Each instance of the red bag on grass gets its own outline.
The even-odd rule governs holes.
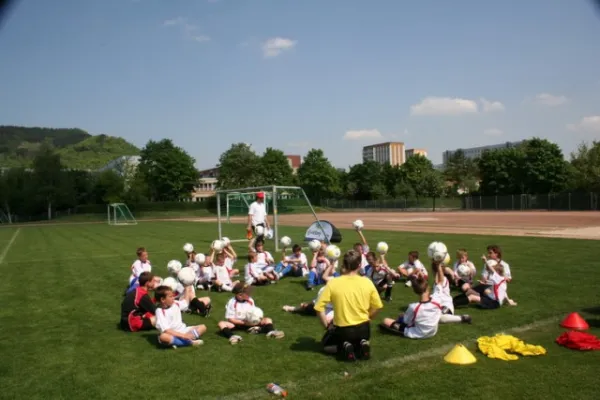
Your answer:
[[[587,333],[575,331],[570,331],[564,333],[555,340],[558,344],[571,349],[587,351],[588,350],[600,350],[600,339],[593,335]]]

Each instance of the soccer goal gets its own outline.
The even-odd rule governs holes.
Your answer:
[[[328,243],[327,235],[310,201],[301,187],[289,186],[265,186],[240,189],[220,190],[216,191],[218,227],[218,238],[229,237],[231,242],[249,242],[245,236],[249,208],[259,192],[264,193],[266,207],[270,224],[274,232],[273,238],[275,251],[280,251],[280,238],[284,236],[290,236],[292,240],[298,243],[304,241],[304,237],[295,239],[292,234],[287,234],[280,228],[280,217],[285,214],[294,214],[294,223],[300,223],[303,228],[314,224],[322,233]]]
[[[137,221],[134,217],[127,205],[123,203],[112,203],[107,205],[107,209],[108,225],[137,225]]]

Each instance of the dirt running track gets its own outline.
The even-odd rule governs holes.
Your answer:
[[[357,219],[363,220],[367,229],[398,231],[491,235],[557,237],[600,240],[600,212],[535,212],[392,212],[322,213],[318,215],[320,219],[329,221],[339,228],[350,228],[353,221]],[[281,215],[278,222],[282,225],[287,225],[308,227],[314,220],[313,215]]]

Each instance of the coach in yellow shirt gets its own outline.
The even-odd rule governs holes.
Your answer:
[[[360,253],[350,249],[343,257],[342,275],[328,282],[318,299],[314,308],[327,331],[322,340],[325,351],[329,353],[343,353],[345,360],[356,361],[356,348],[361,359],[370,359],[370,321],[383,306],[380,296],[372,281],[359,275],[362,257]],[[332,303],[334,314],[333,325],[328,325],[325,312],[325,308],[328,303]]]

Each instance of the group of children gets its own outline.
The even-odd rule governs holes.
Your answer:
[[[271,254],[264,249],[264,241],[254,238],[249,243],[243,283],[236,279],[241,271],[234,268],[238,256],[229,242],[218,251],[213,248],[206,254],[197,254],[193,249],[186,251],[186,266],[193,268],[196,274],[195,283],[185,286],[179,281],[176,286],[163,284],[163,280],[153,275],[147,251],[141,247],[137,252],[138,259],[132,264],[129,285],[122,304],[121,327],[127,331],[134,331],[157,329],[159,343],[170,347],[196,346],[203,343],[201,338],[207,329],[205,325],[189,326],[183,323],[181,315],[185,312],[208,317],[212,307],[210,297],[196,297],[196,290],[233,292],[233,296],[227,304],[224,319],[218,323],[219,332],[233,344],[239,343],[243,338],[235,333],[244,330],[252,334],[265,334],[270,338],[283,338],[285,333],[275,329],[272,319],[264,317],[251,296],[251,286],[272,284],[288,276],[306,278],[306,288],[311,290],[339,276],[337,260],[327,259],[325,243],[308,258],[299,245],[293,245],[291,255],[283,248],[281,260],[277,262]],[[384,254],[371,252],[362,231],[357,230],[361,240],[352,247],[362,255],[360,274],[371,281],[385,300],[390,301],[394,285],[400,281],[413,290],[420,300],[409,305],[405,312],[395,319],[385,318],[380,325],[382,331],[414,339],[430,338],[436,334],[440,323],[471,323],[470,315],[455,315],[455,308],[475,304],[487,309],[498,308],[505,303],[516,305],[507,295],[507,285],[512,279],[509,265],[502,258],[501,248],[494,245],[488,246],[481,279],[476,281],[476,270],[465,249],[458,250],[453,268],[441,262],[432,261],[433,284],[431,290],[427,268],[419,259],[419,251],[409,251],[407,261],[395,268],[389,266]],[[324,285],[313,300],[296,306],[284,305],[283,311],[316,316],[314,305],[324,287]],[[332,322],[334,310],[331,303],[326,309],[327,320]],[[460,293],[452,298],[451,288],[459,289]],[[154,292],[153,298],[148,294]]]

